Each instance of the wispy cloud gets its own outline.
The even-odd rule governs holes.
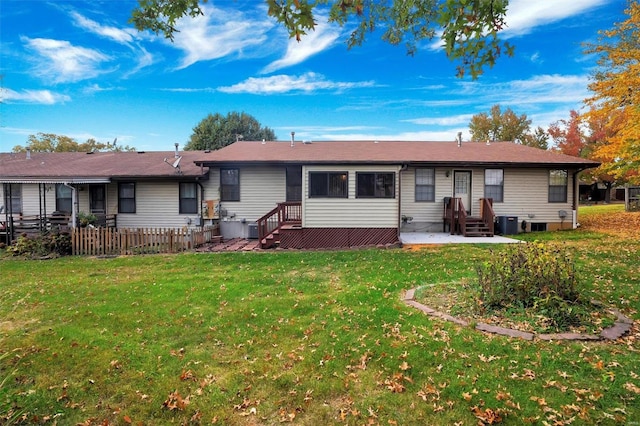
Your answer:
[[[96,93],[105,92],[116,90],[120,90],[123,88],[107,87],[103,87],[97,84],[92,84],[82,89],[82,93],[86,95],[92,95]]]
[[[67,95],[57,93],[46,90],[24,90],[19,92],[5,88],[0,90],[0,102],[15,103],[43,104],[48,105],[63,103],[71,100],[71,98]]]
[[[519,0],[511,0],[509,4],[506,19],[507,26],[503,33],[505,37],[519,36],[531,33],[534,28],[575,16],[602,5],[606,5],[610,0],[565,0],[543,1]]]
[[[31,50],[37,54],[35,71],[39,76],[55,83],[70,82],[75,82],[94,77],[104,72],[101,68],[101,63],[111,60],[110,57],[96,50],[72,45],[69,41],[49,39],[21,37],[21,41]]]
[[[114,26],[106,25],[90,19],[75,11],[71,11],[70,14],[74,25],[100,37],[127,46],[134,53],[136,64],[133,69],[127,72],[123,77],[126,78],[153,64],[155,60],[153,55],[150,53],[136,41],[142,38],[143,34],[131,28],[118,28]]]
[[[474,114],[462,114],[458,115],[455,115],[443,117],[426,117],[410,119],[400,120],[403,122],[407,122],[422,125],[443,126],[466,125],[469,123],[473,115]]]
[[[162,88],[158,90],[169,92],[184,93],[213,93],[218,91],[216,88],[206,87],[202,88]]]
[[[130,29],[122,29],[111,26],[103,25],[82,15],[73,10],[70,14],[75,25],[90,32],[100,36],[122,44],[128,44],[134,41],[134,37],[137,33],[137,31]]]
[[[176,28],[180,31],[174,34],[174,41],[170,45],[183,51],[185,55],[177,69],[183,69],[197,62],[222,58],[232,55],[241,56],[247,48],[256,49],[267,41],[267,31],[273,27],[274,23],[265,19],[261,20],[251,20],[243,12],[220,9],[209,6],[204,6],[204,16],[199,16],[195,18],[184,18],[177,23]]]
[[[391,141],[454,141],[458,130],[454,129],[452,130],[441,130],[435,131],[429,130],[410,132],[388,133],[383,132],[351,133],[329,133],[320,135],[314,140],[368,140]],[[469,139],[469,132],[463,132],[463,139]]]
[[[488,84],[477,82],[461,82],[457,84],[457,95],[468,98],[477,99],[476,105],[489,106],[494,104],[509,105],[531,106],[537,104],[561,104],[570,105],[579,103],[588,96],[588,75],[569,75],[549,74],[547,75],[537,75],[525,80],[514,80],[502,83]]]
[[[240,83],[230,86],[217,88],[220,92],[229,93],[272,94],[276,93],[299,92],[311,93],[321,90],[338,92],[353,88],[374,87],[375,83],[373,81],[353,82],[338,82],[327,80],[320,74],[310,72],[299,76],[279,75],[261,78],[250,78]]]
[[[289,39],[284,57],[269,64],[262,70],[262,73],[270,73],[280,69],[301,63],[312,56],[328,49],[334,45],[336,40],[340,37],[340,30],[336,27],[326,23],[326,19],[318,18],[319,23],[313,31],[308,32],[299,42],[293,38]]]
[[[538,27],[574,17],[590,10],[607,4],[610,0],[565,0],[543,1],[521,0],[510,0],[505,20],[507,25],[501,32],[501,37],[506,39],[526,35],[531,33]],[[444,46],[442,41],[439,37],[427,46],[432,50],[439,50]]]

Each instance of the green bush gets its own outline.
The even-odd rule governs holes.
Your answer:
[[[478,267],[477,272],[479,281],[481,306],[485,309],[491,310],[516,308],[521,309],[532,309],[538,314],[548,318],[552,325],[559,328],[580,324],[583,316],[588,314],[587,303],[582,299],[578,289],[579,285],[573,260],[569,252],[556,245],[546,245],[539,242],[524,244],[515,244],[507,246],[504,252],[492,252],[492,258]]]
[[[15,256],[40,257],[51,255],[58,255],[62,256],[71,254],[72,250],[71,237],[69,233],[50,232],[32,236],[25,234],[20,235],[11,245],[7,247],[7,252]]]

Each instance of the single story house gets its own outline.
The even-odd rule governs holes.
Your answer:
[[[356,141],[298,142],[292,138],[291,142],[237,142],[221,149],[200,155],[195,163],[209,170],[207,193],[218,193],[221,231],[223,237],[253,237],[258,236],[267,247],[278,242],[281,247],[306,248],[322,248],[395,243],[401,232],[442,232],[445,226],[452,232],[474,235],[494,234],[494,218],[508,233],[576,228],[577,222],[579,172],[598,166],[597,162],[507,142],[478,143],[457,141],[451,142]],[[466,223],[461,230],[459,221],[462,215]]]
[[[71,227],[78,225],[77,217],[81,212],[95,214],[100,220],[97,224],[121,228],[194,227],[219,223],[223,238],[260,238],[263,248],[278,244],[284,248],[327,248],[397,243],[400,232],[448,232],[469,235],[493,235],[494,231],[506,233],[573,228],[577,226],[578,176],[582,170],[599,166],[597,162],[510,143],[367,141],[289,142],[239,141],[216,151],[177,151],[160,152],[28,153],[0,153],[0,227],[35,216],[45,227],[61,214]]]
[[[52,223],[72,227],[78,224],[77,215],[91,214],[96,217],[98,225],[122,228],[179,228],[199,225],[202,220],[202,201],[207,197],[205,186],[209,171],[194,162],[203,153],[193,152],[178,152],[176,145],[176,151],[158,152],[66,152],[44,153],[38,152],[0,153],[0,228],[4,228],[5,233],[14,225],[19,232],[30,227],[36,229],[50,227]]]

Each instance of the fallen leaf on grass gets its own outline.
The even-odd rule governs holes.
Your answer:
[[[170,393],[167,399],[163,402],[163,406],[168,409],[172,411],[173,410],[184,410],[186,406],[190,403],[189,397],[184,398],[180,395],[178,391],[173,391],[175,392]]]
[[[470,408],[475,417],[479,419],[482,424],[497,424],[502,422],[502,418],[499,412],[489,408],[483,409],[477,406]]]
[[[640,394],[640,387],[639,387],[632,383],[627,382],[626,384],[625,382],[624,388],[629,391],[633,392],[637,394]]]

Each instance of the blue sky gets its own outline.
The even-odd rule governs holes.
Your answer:
[[[279,140],[288,140],[293,130],[298,140],[453,140],[458,130],[468,139],[468,125],[472,115],[488,111],[494,103],[528,116],[535,126],[547,127],[551,122],[568,118],[570,109],[580,109],[596,59],[583,54],[582,42],[595,42],[598,30],[605,30],[624,19],[625,0],[511,0],[503,37],[516,46],[514,58],[503,58],[476,81],[455,78],[455,64],[448,60],[436,42],[422,44],[415,57],[407,56],[405,47],[385,45],[374,32],[363,46],[348,50],[345,44],[348,29],[329,25],[320,17],[317,29],[299,43],[289,39],[284,29],[267,16],[264,4],[261,0],[210,0],[205,8],[206,16],[182,21],[173,43],[147,32],[139,33],[127,22],[136,2],[128,0],[93,1],[71,0],[0,0],[0,98],[0,151],[5,152],[19,144],[24,145],[29,135],[43,132],[70,136],[81,142],[91,137],[103,143],[114,140],[141,150],[171,150],[175,141],[184,147],[194,127],[209,113],[247,112],[275,131]]]

